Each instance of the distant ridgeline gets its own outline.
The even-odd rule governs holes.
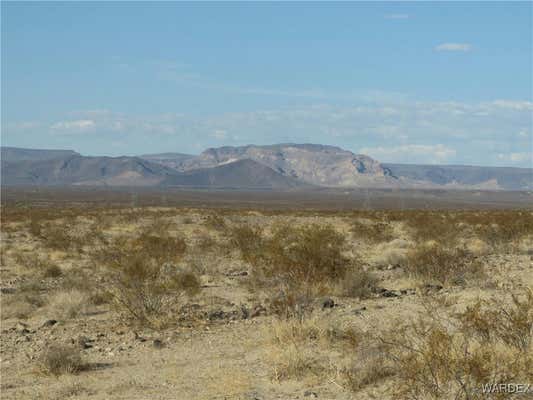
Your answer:
[[[422,188],[509,190],[533,190],[533,168],[461,166],[395,164],[381,163],[365,155],[357,154],[332,146],[312,144],[289,144],[210,148],[197,156],[179,153],[150,154],[132,157],[101,157],[83,156],[73,150],[48,150],[1,147],[1,171],[2,185],[77,185],[100,186],[144,186],[208,188],[284,190],[319,187],[364,188]]]

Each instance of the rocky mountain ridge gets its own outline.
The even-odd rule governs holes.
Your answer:
[[[533,190],[533,169],[529,168],[421,165],[382,163],[369,157],[333,146],[313,144],[298,144],[287,143],[263,146],[253,145],[235,147],[228,146],[208,149],[196,156],[180,153],[149,154],[136,157],[88,157],[71,150],[47,150],[1,147],[3,185],[78,185],[105,186],[174,186],[183,187],[245,189],[249,188],[279,190],[316,187],[351,188],[422,188],[516,190]]]

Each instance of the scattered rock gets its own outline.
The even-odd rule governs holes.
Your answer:
[[[390,298],[395,297],[399,297],[399,295],[395,292],[391,290],[386,290],[386,291],[381,293],[382,298],[383,297]]]
[[[250,313],[250,318],[254,318],[259,316],[262,315],[266,314],[266,308],[259,304],[259,305],[254,306]]]
[[[80,336],[77,340],[77,344],[83,349],[88,349],[93,347],[92,341],[93,343],[94,341],[94,340],[84,336]]]
[[[242,276],[246,276],[248,275],[248,271],[231,271],[225,276],[236,277]]]
[[[210,321],[215,320],[225,319],[226,313],[222,310],[216,310],[208,313],[208,318]]]
[[[313,391],[308,390],[304,392],[304,397],[314,398],[318,398],[318,394],[317,393]]]
[[[384,288],[377,288],[376,291],[377,294],[382,297],[397,297],[399,296],[395,291]]]
[[[15,327],[15,329],[18,333],[25,334],[30,333],[30,330],[28,329],[28,325],[24,323],[20,322],[19,321]]]
[[[443,289],[443,286],[439,285],[427,284],[422,287],[427,291],[439,291]]]
[[[364,305],[363,307],[359,308],[355,310],[354,309],[354,314],[357,315],[361,315],[363,311],[366,311],[367,309]]]
[[[50,327],[55,325],[59,321],[52,319],[50,319],[46,321],[40,326],[43,327]]]
[[[141,342],[145,342],[146,340],[146,338],[140,336],[137,332],[133,332],[134,336],[134,339],[137,340]]]
[[[0,293],[5,294],[12,294],[16,292],[15,288],[14,288],[2,287],[4,288],[0,288]]]
[[[325,298],[322,302],[322,309],[331,308],[335,307],[335,303],[333,299],[329,298]]]
[[[163,348],[164,346],[163,342],[159,339],[154,339],[152,344],[154,348],[159,349]]]

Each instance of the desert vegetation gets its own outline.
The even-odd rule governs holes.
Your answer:
[[[531,267],[533,252],[533,214],[530,210],[464,211],[427,210],[365,211],[265,210],[230,208],[211,209],[146,207],[12,204],[2,207],[1,305],[3,398],[142,398],[147,393],[156,398],[174,398],[178,390],[186,398],[210,399],[331,398],[465,399],[508,398],[509,393],[482,394],[484,384],[533,383],[533,275]]]

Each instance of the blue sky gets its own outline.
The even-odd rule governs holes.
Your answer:
[[[112,2],[45,3],[2,2],[2,145],[43,148],[72,148],[84,154],[115,155],[170,151],[197,153],[210,146],[305,142],[336,145],[386,161],[426,163],[530,166],[532,162],[532,3],[461,2],[245,3],[200,3]]]

